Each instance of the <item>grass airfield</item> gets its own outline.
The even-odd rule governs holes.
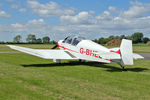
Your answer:
[[[51,61],[53,60],[47,60],[23,53],[10,49],[4,45],[0,45],[0,100],[149,100],[150,98],[150,60],[135,60],[135,66],[126,66],[127,71],[122,71],[119,65],[113,64],[105,64],[94,62],[79,63],[78,61],[64,60],[63,59],[62,64],[56,64]],[[148,52],[150,51],[150,46],[139,46],[134,46],[134,51],[139,52],[143,51],[141,48],[146,48],[145,51]],[[48,45],[20,45],[23,46],[33,48],[41,48],[46,49],[51,47]],[[138,49],[136,48],[140,48],[140,50]]]

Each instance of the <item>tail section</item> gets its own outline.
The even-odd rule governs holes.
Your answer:
[[[133,52],[132,45],[132,41],[130,40],[123,39],[120,47],[120,50],[121,54],[120,52],[121,58],[121,63],[119,64],[124,65],[133,65]]]

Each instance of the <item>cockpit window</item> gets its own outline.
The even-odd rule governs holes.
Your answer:
[[[66,43],[71,44],[72,38],[68,38],[66,41]]]
[[[72,45],[77,45],[80,41],[76,38],[75,37],[72,43]]]
[[[84,37],[78,36],[70,36],[66,37],[63,41],[63,43],[66,43],[76,46],[80,41],[86,39]]]
[[[72,40],[73,40],[73,36],[69,36],[66,40],[65,43],[71,44]]]
[[[74,37],[74,38],[72,42],[72,45],[77,45],[80,41],[85,39],[85,38],[78,36]]]
[[[64,44],[66,41],[69,37],[70,36],[66,37],[63,41]]]

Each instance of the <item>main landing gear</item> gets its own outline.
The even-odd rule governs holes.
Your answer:
[[[54,62],[58,64],[62,63],[61,62],[61,60],[59,59],[53,59],[53,63]]]
[[[120,65],[123,71],[127,71],[127,69],[124,69],[126,68],[122,65]]]

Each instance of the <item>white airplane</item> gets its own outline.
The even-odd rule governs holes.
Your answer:
[[[54,46],[51,50],[47,49],[33,49],[22,47],[11,45],[6,45],[13,49],[36,56],[46,59],[53,59],[54,62],[59,63],[61,59],[78,59],[81,61],[87,60],[92,61],[107,63],[113,63],[118,64],[124,69],[123,65],[133,65],[133,59],[141,59],[145,58],[143,57],[138,54],[133,53],[132,46],[132,41],[130,40],[123,39],[121,44],[120,48],[113,48],[109,49],[105,47],[90,40],[88,40],[80,36],[69,36],[63,40],[58,41],[56,46]],[[59,49],[61,50],[53,50],[57,47],[61,48]]]

